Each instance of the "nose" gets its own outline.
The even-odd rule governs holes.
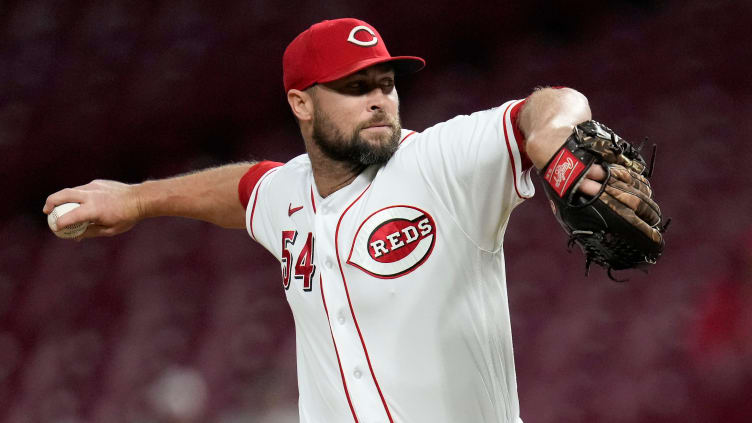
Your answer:
[[[375,88],[367,94],[368,103],[368,107],[370,111],[374,111],[384,110],[386,102],[390,101],[389,100],[389,95],[379,88]]]

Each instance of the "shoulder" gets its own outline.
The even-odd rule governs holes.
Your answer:
[[[399,147],[402,148],[410,144],[415,137],[416,139],[415,135],[419,134],[419,132],[412,130],[403,128],[401,131],[401,135],[399,143]]]
[[[497,127],[503,132],[504,126],[508,125],[512,126],[516,126],[516,122],[519,111],[524,103],[524,100],[510,100],[500,105],[468,114],[461,114],[444,121],[435,124],[421,132],[417,132],[409,138],[413,140],[420,138],[431,138],[447,132],[458,132],[470,136],[473,134],[475,128],[492,127]],[[405,130],[403,130],[403,138],[405,135]]]
[[[307,155],[303,154],[294,158],[286,163],[270,161],[261,161],[253,164],[241,178],[238,184],[238,191],[240,202],[244,207],[248,207],[251,197],[257,196],[258,192],[262,185],[267,186],[273,183],[292,181],[296,179],[302,179],[312,175],[310,161]]]
[[[285,163],[285,166],[296,169],[303,169],[305,168],[310,169],[311,167],[310,157],[306,154],[302,154],[297,156]]]
[[[287,179],[292,178],[306,177],[312,173],[312,169],[310,160],[307,154],[302,154],[294,158],[283,164],[279,164],[279,166],[272,169],[274,176],[270,175],[270,178],[276,179],[281,178]]]
[[[266,161],[260,161],[251,166],[241,181],[241,185],[245,185],[252,190],[263,180],[270,181],[282,178],[292,178],[304,176],[311,173],[311,165],[307,154],[303,154],[292,159],[285,163],[265,160]]]

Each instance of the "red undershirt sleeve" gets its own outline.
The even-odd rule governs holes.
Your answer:
[[[512,124],[515,139],[516,139],[522,162],[522,169],[524,170],[529,168],[533,165],[532,162],[527,155],[525,147],[526,141],[519,127],[519,116],[521,109],[528,99],[525,99],[513,107],[510,111],[510,117]]]
[[[240,180],[238,187],[239,200],[244,209],[247,208],[251,194],[262,176],[267,172],[272,169],[283,165],[283,163],[271,161],[262,161],[252,165]]]

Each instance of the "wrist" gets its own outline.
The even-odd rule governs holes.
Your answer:
[[[159,198],[149,194],[149,193],[154,191],[154,187],[155,181],[145,181],[141,183],[129,185],[129,195],[131,206],[135,213],[135,218],[137,222],[152,217],[156,217],[160,215],[155,207],[153,199]]]
[[[554,155],[561,147],[572,132],[574,126],[562,125],[560,126],[549,126],[538,131],[531,133],[528,139],[527,148],[527,152],[528,156],[538,171],[542,170],[549,162]]]

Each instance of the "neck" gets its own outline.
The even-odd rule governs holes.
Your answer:
[[[311,142],[306,142],[307,152],[311,162],[314,180],[319,194],[322,198],[325,198],[338,190],[347,186],[367,167],[363,165],[354,165],[351,163],[334,160],[327,156]]]

